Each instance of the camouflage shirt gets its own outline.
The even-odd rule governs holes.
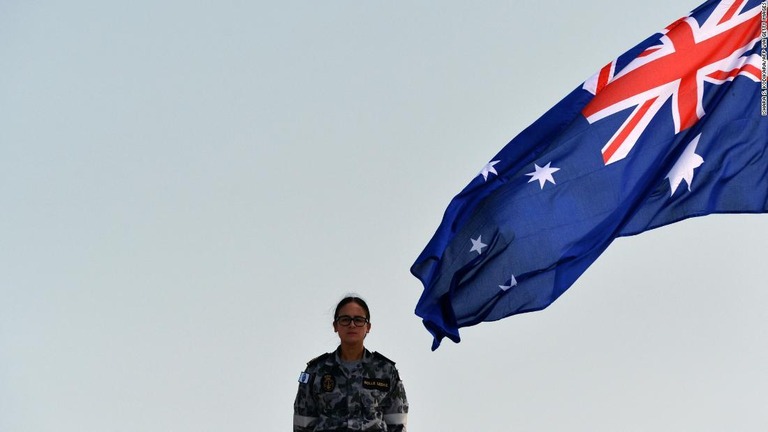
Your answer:
[[[408,406],[405,391],[394,362],[375,352],[364,351],[363,357],[360,361],[348,363],[341,361],[337,352],[325,354],[309,362],[305,371],[300,375],[298,392],[294,404],[294,432],[347,431],[369,431],[406,432],[406,425]]]

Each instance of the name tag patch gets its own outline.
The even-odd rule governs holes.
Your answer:
[[[388,379],[370,378],[363,378],[363,389],[370,389],[384,391],[388,391],[390,388],[390,382]]]

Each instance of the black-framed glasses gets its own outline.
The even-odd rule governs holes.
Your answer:
[[[349,326],[352,322],[357,327],[362,327],[368,323],[368,318],[361,316],[357,316],[353,317],[345,315],[343,315],[336,318],[335,321],[338,324],[342,326]]]

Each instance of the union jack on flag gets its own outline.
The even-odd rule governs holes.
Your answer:
[[[760,37],[766,26],[765,7],[760,0],[710,0],[609,63],[507,144],[449,204],[440,226],[410,270],[425,286],[415,310],[434,337],[433,350],[445,336],[458,343],[459,328],[545,308],[563,294],[617,237],[633,235],[689,218],[715,213],[768,213],[768,118],[761,115],[766,105],[764,65],[766,41]]]
[[[672,113],[676,133],[689,128],[705,115],[703,105],[704,83],[721,84],[741,74],[759,83],[761,77],[761,56],[755,53],[745,54],[760,41],[761,8],[755,7],[745,11],[747,0],[739,0],[731,2],[720,2],[701,24],[692,16],[679,20],[667,28],[658,43],[647,48],[616,74],[616,60],[604,67],[584,84],[585,89],[596,95],[581,112],[592,123],[630,107],[634,107],[632,113],[602,150],[605,163],[612,163],[624,158],[636,143],[639,136],[668,99],[672,98]]]

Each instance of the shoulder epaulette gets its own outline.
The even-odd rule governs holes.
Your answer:
[[[378,352],[373,352],[373,356],[378,359],[382,360],[389,363],[393,365],[395,365],[395,362],[389,359],[383,355]]]
[[[317,364],[323,361],[331,355],[333,353],[325,353],[311,360],[307,363],[307,367],[309,367]]]

